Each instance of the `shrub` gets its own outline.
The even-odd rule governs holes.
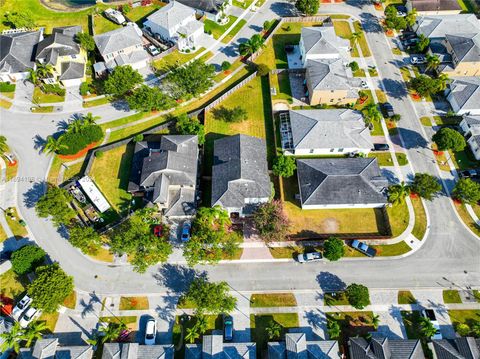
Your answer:
[[[0,82],[0,92],[14,92],[15,90],[16,85],[9,82]]]
[[[359,66],[357,62],[355,61],[352,62],[348,64],[350,65],[348,65],[351,69],[354,72],[359,70]]]
[[[133,141],[135,142],[139,142],[143,141],[144,137],[143,134],[138,134],[134,136]]]
[[[348,286],[345,293],[349,302],[354,308],[358,309],[362,309],[370,304],[369,292],[368,288],[360,284],[353,283]]]
[[[58,151],[59,154],[64,155],[72,155],[77,153],[83,149],[88,145],[92,143],[97,142],[101,140],[103,136],[103,132],[100,126],[96,125],[87,125],[80,129],[80,131],[76,133],[72,132],[67,132],[60,136],[59,141],[60,145],[63,145],[67,147],[61,147]]]
[[[43,84],[41,87],[41,89],[44,93],[49,94],[55,94],[59,96],[65,96],[66,90],[59,85],[57,84]]]
[[[104,154],[104,152],[102,151],[96,151],[94,155],[96,159],[97,158],[102,158]]]
[[[231,63],[227,61],[223,61],[225,62],[222,62],[221,67],[223,71],[228,71],[226,70],[230,69],[231,65]]]
[[[88,95],[88,93],[90,90],[91,89],[89,84],[86,82],[82,82],[82,83],[79,90],[81,95],[84,96]]]
[[[44,262],[45,256],[46,254],[43,249],[35,245],[27,245],[13,252],[11,259],[12,268],[15,273],[19,275],[23,275],[31,272],[38,266]]]

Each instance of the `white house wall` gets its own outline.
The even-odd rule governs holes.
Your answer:
[[[472,152],[476,160],[480,160],[480,149],[477,144],[473,137],[467,141]]]
[[[362,148],[364,149],[358,148],[320,148],[316,149],[307,149],[285,150],[284,153],[285,155],[296,156],[300,156],[331,155],[335,155],[352,153],[356,152],[363,153],[367,155],[371,152],[371,148]]]
[[[371,204],[343,204],[321,205],[302,205],[302,209],[304,210],[325,209],[342,209],[363,208],[381,208],[385,206],[385,203],[375,203]]]

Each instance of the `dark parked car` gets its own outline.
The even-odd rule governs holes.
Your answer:
[[[410,32],[404,31],[399,37],[401,41],[403,41],[409,39],[417,38],[417,34],[414,32]]]
[[[387,144],[374,144],[374,151],[388,151],[389,149],[389,145]]]
[[[371,247],[370,247],[366,244],[357,240],[354,240],[351,245],[353,248],[366,255],[370,257],[375,257],[377,250]]]
[[[420,39],[413,37],[415,38],[410,38],[403,41],[403,44],[406,46],[414,46],[419,40]]]
[[[408,10],[405,6],[401,5],[395,5],[395,7],[397,10],[397,15],[400,17],[405,17],[407,15],[408,11]]]
[[[225,341],[232,341],[233,339],[233,331],[234,333],[233,324],[233,318],[229,315],[224,315],[223,318],[224,338]]]
[[[382,106],[384,113],[386,116],[387,117],[391,117],[395,115],[395,113],[393,107],[390,103],[387,102],[382,105]]]
[[[458,171],[459,177],[462,178],[479,178],[480,176],[480,171],[475,169],[467,169],[469,170],[464,170]]]

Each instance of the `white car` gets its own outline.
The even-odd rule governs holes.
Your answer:
[[[360,84],[361,87],[365,89],[369,87],[368,86],[367,82],[362,80]]]
[[[118,11],[111,8],[107,8],[109,9],[104,10],[104,15],[113,22],[120,25],[126,22],[126,20],[122,13]]]
[[[145,345],[155,345],[156,331],[156,323],[155,319],[152,318],[147,321],[146,325],[145,336]]]
[[[300,254],[297,256],[297,260],[299,263],[303,263],[319,261],[322,260],[322,254],[319,252],[309,252],[311,253],[306,253]]]
[[[41,311],[33,307],[29,307],[23,314],[20,319],[19,322],[20,326],[23,328],[27,327],[32,320],[41,315]]]
[[[160,54],[159,50],[153,45],[151,45],[147,47],[147,51],[153,56],[156,56]]]
[[[25,295],[16,305],[13,309],[12,314],[11,314],[14,319],[18,320],[21,315],[30,305],[32,301],[32,299],[27,295]]]
[[[412,64],[421,64],[426,62],[426,58],[423,56],[412,56],[410,60]]]

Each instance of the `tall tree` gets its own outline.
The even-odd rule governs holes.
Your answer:
[[[396,204],[400,204],[404,202],[406,195],[407,197],[410,193],[410,186],[406,184],[403,181],[399,184],[397,184],[389,186],[388,191],[388,198],[389,202],[396,205]]]
[[[290,223],[283,209],[282,201],[273,200],[273,202],[261,204],[256,211],[253,217],[253,221],[262,238],[267,241],[280,241],[285,240],[289,229]]]
[[[75,211],[68,204],[71,199],[70,194],[64,189],[54,186],[49,186],[46,193],[40,198],[36,205],[36,212],[39,217],[46,218],[50,216],[54,224],[58,226],[62,224],[68,224],[76,215]]]
[[[216,283],[210,282],[205,278],[200,277],[193,279],[185,296],[186,300],[194,304],[195,312],[198,314],[205,314],[207,313],[212,314],[229,313],[233,311],[237,303],[237,299],[229,293],[229,285],[225,282],[220,282]]]
[[[431,338],[432,337],[436,334],[437,330],[434,326],[430,319],[423,317],[421,317],[419,323],[420,321],[420,331],[423,336],[427,338]]]
[[[167,76],[165,85],[171,95],[176,99],[188,99],[199,95],[207,91],[213,84],[213,78],[215,75],[215,69],[213,65],[205,64],[202,60],[198,59],[183,66],[176,67],[171,70]]]
[[[102,343],[104,343],[111,342],[117,340],[123,331],[127,329],[127,326],[122,322],[111,322],[104,326],[100,326],[99,331],[101,332],[100,339]]]
[[[440,91],[439,88],[439,82],[429,76],[425,75],[420,75],[411,79],[409,84],[420,96],[425,97],[432,95]]]
[[[280,155],[275,158],[274,163],[272,167],[273,174],[280,177],[287,178],[292,177],[296,169],[296,167],[295,158],[294,158],[290,156]]]
[[[36,71],[34,69],[30,68],[28,70],[27,68],[28,74],[28,79],[32,84],[37,85],[39,84],[39,78]]]
[[[441,191],[442,187],[436,178],[426,173],[416,173],[411,187],[411,191],[426,199],[431,200],[435,194]]]
[[[42,152],[49,154],[58,152],[59,150],[63,148],[67,148],[67,146],[60,143],[60,141],[52,136],[48,136],[44,145]]]
[[[36,341],[42,338],[44,333],[47,329],[48,328],[45,321],[40,321],[34,320],[36,321],[31,322],[24,331],[23,338],[26,342],[25,346],[28,348]]]
[[[329,260],[332,261],[336,261],[343,257],[344,255],[345,249],[344,242],[338,238],[334,237],[330,237],[324,242],[323,251],[323,256]]]
[[[355,31],[355,33],[354,31],[350,37],[351,42],[352,41],[354,45],[356,45],[360,39],[362,35],[362,32],[360,31]]]
[[[405,17],[406,22],[409,27],[413,27],[415,25],[417,16],[417,11],[414,7],[411,11],[409,11]]]
[[[469,178],[462,178],[456,183],[454,188],[452,192],[454,198],[459,199],[462,203],[473,204],[477,204],[480,200],[480,184],[474,181]]]
[[[29,273],[44,262],[46,254],[44,250],[38,246],[33,244],[24,246],[18,249],[12,253],[11,260],[12,268],[15,273],[19,275],[24,275]]]
[[[91,227],[74,226],[69,229],[69,240],[71,244],[75,247],[79,248],[83,253],[90,254],[96,254],[101,246],[102,242],[101,237],[95,229]]]
[[[366,123],[370,123],[374,121],[381,121],[382,115],[377,106],[375,103],[371,103],[366,106],[365,106],[363,110],[365,121]]]
[[[448,74],[444,73],[440,73],[442,74],[439,74],[436,80],[437,90],[437,92],[440,92],[445,90],[446,89],[450,79],[449,78]]]
[[[319,7],[319,1],[317,0],[296,0],[295,5],[296,8],[302,13],[308,16],[311,16],[317,14]]]
[[[438,56],[437,55],[433,55],[427,54],[426,57],[426,70],[429,70],[436,71],[440,65],[440,60]]]
[[[415,51],[419,53],[424,53],[428,47],[430,43],[430,39],[429,38],[422,34],[420,34],[418,38],[418,42],[415,45]]]
[[[138,88],[134,90],[131,94],[127,96],[127,101],[131,109],[147,112],[147,111],[158,110],[165,110],[171,108],[175,106],[175,102],[158,87],[150,87],[146,85],[143,85]]]
[[[347,287],[345,292],[350,305],[357,309],[362,309],[371,303],[370,302],[369,293],[368,288],[360,284],[352,283]]]
[[[89,51],[91,51],[95,50],[95,44],[93,36],[89,34],[84,32],[79,32],[81,33],[76,34],[76,40],[84,50]]]
[[[265,47],[264,41],[265,41],[263,37],[258,34],[254,34],[252,37],[245,42],[239,45],[239,51],[242,56],[247,56],[252,54],[256,52],[260,49],[264,47]]]
[[[96,121],[100,119],[102,117],[98,116],[94,116],[91,112],[87,112],[89,113],[83,115],[82,118],[82,119],[85,124],[92,125],[96,124]]]
[[[143,78],[139,72],[133,69],[129,64],[125,66],[117,66],[109,76],[104,84],[104,89],[106,93],[121,97],[133,90],[135,86],[143,82]]]
[[[436,143],[439,150],[442,151],[446,150],[461,151],[466,147],[466,142],[464,136],[457,131],[453,129],[447,127],[443,127],[433,135],[432,140]]]
[[[37,66],[36,70],[37,76],[41,79],[49,78],[52,77],[53,73],[53,66],[50,64],[44,64],[38,63]]]
[[[205,134],[204,125],[200,123],[198,119],[193,116],[191,117],[184,113],[179,115],[175,118],[176,124],[176,129],[179,134],[186,135],[197,135],[199,144],[203,144],[205,141]]]

